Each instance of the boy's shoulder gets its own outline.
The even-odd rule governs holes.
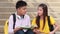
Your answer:
[[[30,16],[26,14],[25,17],[30,18]]]
[[[12,18],[13,16],[14,15],[10,15],[9,18]]]

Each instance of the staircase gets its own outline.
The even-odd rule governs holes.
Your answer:
[[[15,9],[15,7],[14,9],[15,5],[7,0],[0,0],[0,34],[5,34],[3,32],[3,28],[6,20],[7,20],[11,13],[14,13]]]
[[[28,8],[27,12],[28,10],[27,14],[30,15],[31,19],[32,19],[36,16],[37,12],[36,14],[37,10],[37,7],[41,2],[42,1],[42,2],[47,4],[49,9],[49,15],[53,16],[58,24],[60,25],[59,21],[60,23],[59,19],[60,21],[60,0],[54,1],[56,0],[44,0],[46,2],[43,2],[43,0],[27,0],[26,1],[28,4]],[[6,20],[8,19],[10,15],[16,12],[15,6],[15,2],[10,1],[6,0],[0,0],[0,34],[5,34],[3,32],[3,28]],[[59,34],[60,33],[60,29],[57,33]]]

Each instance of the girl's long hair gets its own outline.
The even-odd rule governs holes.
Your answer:
[[[47,5],[46,5],[42,3],[43,4],[41,4],[37,7],[42,7],[43,11],[43,28],[41,29],[44,29],[45,23],[45,17],[48,16],[48,9]],[[36,18],[36,23],[38,27],[39,29],[40,27],[40,16],[38,14]]]

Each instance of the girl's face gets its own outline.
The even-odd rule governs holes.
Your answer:
[[[43,15],[43,8],[42,7],[38,7],[38,15],[41,16]]]

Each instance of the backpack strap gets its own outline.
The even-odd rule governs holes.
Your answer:
[[[50,16],[48,16],[48,20],[49,30],[52,31],[54,30],[54,26],[52,25],[50,20]]]
[[[15,29],[16,17],[16,15],[15,14],[11,14],[13,15],[13,29]]]

